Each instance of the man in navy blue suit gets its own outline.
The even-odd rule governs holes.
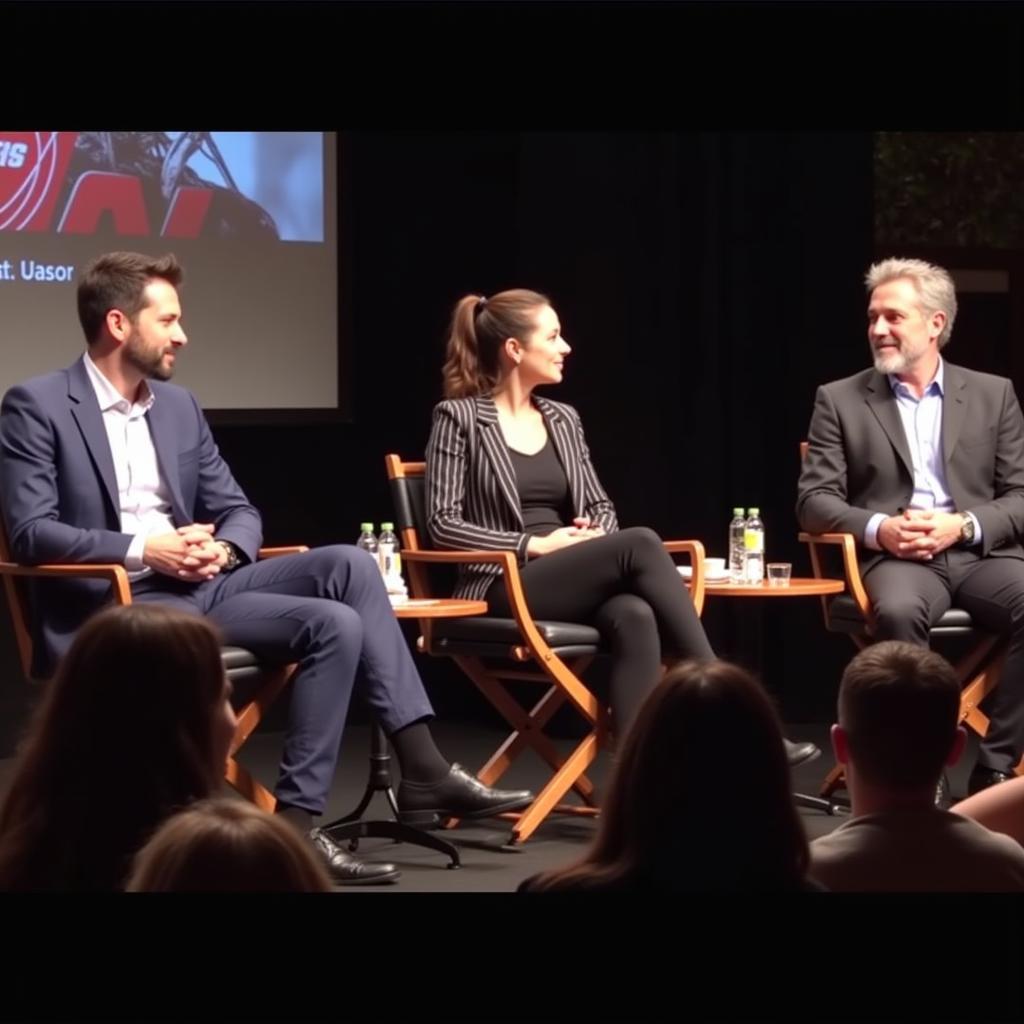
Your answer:
[[[124,252],[102,255],[85,269],[78,287],[78,311],[89,348],[70,368],[35,378],[9,390],[0,408],[0,502],[15,559],[28,564],[116,562],[128,569],[134,601],[160,602],[207,616],[220,627],[225,643],[244,647],[271,661],[300,663],[292,685],[290,718],[275,793],[277,809],[309,836],[341,884],[388,882],[399,877],[395,865],[365,863],[351,856],[312,824],[326,804],[357,672],[367,700],[393,744],[401,766],[399,812],[418,821],[448,816],[481,817],[527,806],[530,792],[492,790],[444,758],[433,743],[428,724],[433,712],[392,611],[380,573],[371,557],[350,545],[330,546],[258,562],[262,522],[220,455],[195,396],[170,382],[178,352],[186,345],[178,293],[183,270],[171,254],[160,259]],[[105,601],[107,585],[97,580],[43,581],[34,588],[36,675],[48,676],[84,619]]]

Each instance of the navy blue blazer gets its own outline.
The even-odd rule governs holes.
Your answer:
[[[526,563],[529,537],[525,532],[515,473],[498,421],[497,407],[489,396],[446,400],[435,406],[432,429],[426,452],[426,481],[429,533],[437,547],[476,550],[514,550],[521,565]],[[544,418],[550,438],[567,477],[574,517],[589,517],[593,525],[611,533],[618,529],[615,509],[599,481],[591,461],[579,415],[573,407],[534,395],[534,402]],[[481,599],[501,570],[497,564],[479,563],[461,568],[454,596]]]
[[[101,412],[82,358],[68,368],[38,377],[9,389],[0,406],[0,503],[14,559],[25,564],[110,562],[123,564],[132,537],[122,532],[114,466]],[[170,492],[174,526],[200,522],[214,522],[217,537],[236,544],[250,560],[255,560],[262,540],[261,518],[239,487],[218,450],[196,397],[184,388],[165,382],[149,381],[155,400],[147,416],[162,478]],[[83,621],[109,596],[109,587],[100,580],[32,581],[34,648],[33,675],[46,676]]]

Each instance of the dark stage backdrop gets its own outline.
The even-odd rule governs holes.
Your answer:
[[[421,457],[439,390],[444,331],[450,307],[461,294],[524,286],[550,294],[573,350],[563,384],[549,393],[580,408],[598,472],[616,503],[622,525],[648,524],[667,537],[700,537],[711,554],[723,554],[732,505],[759,505],[767,525],[767,556],[794,562],[795,574],[810,574],[793,513],[800,441],[806,432],[816,384],[866,366],[862,276],[872,254],[872,141],[869,133],[496,133],[380,132],[343,134],[339,137],[341,330],[351,332],[355,403],[353,424],[216,427],[215,434],[237,477],[263,512],[268,543],[353,541],[361,519],[391,519],[383,462],[385,451]],[[746,602],[710,598],[704,617],[718,651],[760,669],[790,720],[825,720],[831,715],[839,672],[853,649],[845,638],[825,635],[817,600]],[[452,666],[420,661],[436,704],[444,714],[490,718],[482,699]],[[17,677],[10,637],[4,637],[9,679]],[[194,347],[217,342],[195,336]]]

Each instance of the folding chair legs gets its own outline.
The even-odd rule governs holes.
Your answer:
[[[845,773],[842,765],[836,764],[829,772],[825,778],[819,791],[820,797],[827,800],[831,798],[836,789],[845,788]]]
[[[593,729],[568,757],[563,757],[542,730],[553,715],[569,699],[560,687],[552,684],[528,712],[495,680],[520,678],[535,681],[548,678],[541,672],[510,670],[492,673],[478,657],[459,656],[455,661],[511,726],[512,731],[478,773],[479,780],[489,786],[494,785],[524,750],[533,749],[550,767],[554,773],[529,807],[524,812],[504,814],[500,816],[514,822],[509,845],[524,842],[551,812],[595,815],[595,787],[584,771],[595,759],[601,744],[597,722],[593,724]],[[558,803],[571,788],[583,800],[583,806]],[[450,828],[458,824],[458,819],[450,819],[445,826]]]
[[[276,807],[276,800],[272,793],[252,777],[250,773],[238,763],[233,757],[229,757],[226,765],[225,776],[226,780],[240,795],[266,812],[273,813]]]
[[[225,779],[240,795],[265,811],[273,813],[276,806],[276,800],[272,793],[253,778],[251,774],[236,761],[235,755],[256,728],[263,716],[288,683],[297,667],[294,663],[267,670],[257,693],[237,713],[237,724],[230,748],[225,770]]]
[[[994,688],[1005,663],[1005,654],[1001,654],[988,664],[983,671],[979,672],[964,689],[961,698],[959,722],[969,726],[980,736],[986,736],[989,721],[987,716],[977,707]]]
[[[558,806],[559,802],[577,778],[596,757],[599,749],[599,742],[596,733],[591,733],[578,746],[538,794],[533,804],[521,813],[511,831],[510,844],[525,842],[550,813]],[[597,814],[597,808],[573,808],[578,813]]]
[[[516,757],[526,749],[532,749],[553,769],[560,769],[564,761],[552,742],[541,730],[567,699],[564,693],[554,686],[550,687],[528,713],[500,686],[478,658],[456,657],[455,661],[502,715],[513,730],[477,775],[485,785],[494,785],[506,771]],[[594,799],[594,786],[584,773],[573,780],[571,786],[586,803],[592,804]],[[544,677],[539,673],[522,672],[521,677],[535,680]],[[521,674],[502,672],[500,678],[516,678]]]

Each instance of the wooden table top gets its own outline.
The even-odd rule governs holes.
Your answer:
[[[846,587],[845,580],[792,577],[788,586],[770,586],[766,579],[757,584],[736,584],[727,582],[705,583],[705,595],[739,597],[766,597],[773,598],[818,596],[842,593]]]
[[[442,599],[411,599],[401,604],[393,606],[393,613],[400,619],[450,618],[485,614],[488,609],[487,602],[482,600],[444,598]]]

